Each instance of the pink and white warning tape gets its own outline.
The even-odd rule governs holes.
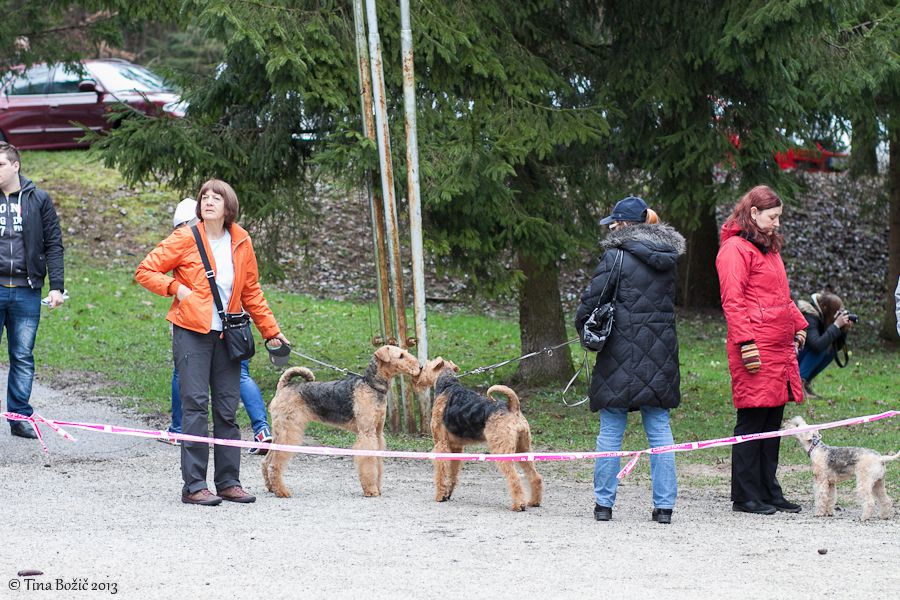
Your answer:
[[[456,460],[494,462],[507,461],[557,461],[586,459],[628,457],[630,462],[617,474],[620,480],[631,472],[642,455],[692,451],[708,448],[734,445],[751,441],[793,435],[797,433],[863,424],[894,417],[900,415],[900,411],[892,410],[886,412],[797,428],[786,431],[781,430],[692,442],[687,442],[635,451],[574,452],[497,454],[418,452],[338,448],[318,446],[302,446],[204,437],[158,430],[139,429],[112,425],[76,422],[47,419],[37,414],[27,416],[5,412],[0,415],[9,420],[29,422],[34,429],[45,453],[49,452],[37,424],[43,423],[68,440],[77,441],[63,427],[75,428],[112,434],[151,438],[159,438],[247,448],[257,448],[315,455],[376,457],[436,460]]]

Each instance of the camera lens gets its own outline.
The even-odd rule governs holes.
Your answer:
[[[850,321],[854,323],[858,323],[858,317],[859,316],[854,313],[848,313],[847,316]]]

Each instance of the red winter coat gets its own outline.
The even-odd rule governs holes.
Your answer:
[[[739,236],[740,230],[736,225],[727,225],[722,227],[720,247],[716,261],[723,307],[727,323],[727,353],[732,381],[733,404],[737,408],[775,407],[784,405],[791,399],[799,403],[804,399],[793,340],[796,332],[807,328],[807,321],[792,301],[784,265],[778,252],[765,252],[748,240]],[[755,341],[760,353],[761,369],[756,373],[747,372],[741,357],[740,344]]]

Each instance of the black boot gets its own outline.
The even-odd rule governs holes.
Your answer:
[[[18,437],[29,439],[37,439],[37,436],[32,426],[28,423],[18,421],[10,422],[11,435]]]
[[[600,521],[610,521],[612,517],[612,508],[599,505],[595,503],[594,512],[594,516],[595,520]]]
[[[653,508],[651,516],[652,520],[658,523],[663,524],[671,524],[672,518],[673,509]]]
[[[812,397],[818,397],[818,394],[815,393],[811,385],[811,381],[802,380],[802,384],[805,395]]]

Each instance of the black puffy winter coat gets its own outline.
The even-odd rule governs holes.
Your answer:
[[[581,303],[576,313],[575,326],[580,337],[585,322],[596,307],[611,300],[615,281],[604,288],[613,268],[619,251],[623,252],[618,292],[616,296],[613,330],[602,352],[597,354],[589,393],[591,410],[595,412],[604,408],[624,408],[636,410],[643,406],[674,408],[680,403],[680,377],[675,317],[676,261],[685,248],[684,238],[670,226],[663,224],[638,224],[614,230],[600,244],[605,250],[588,289],[581,295]]]

